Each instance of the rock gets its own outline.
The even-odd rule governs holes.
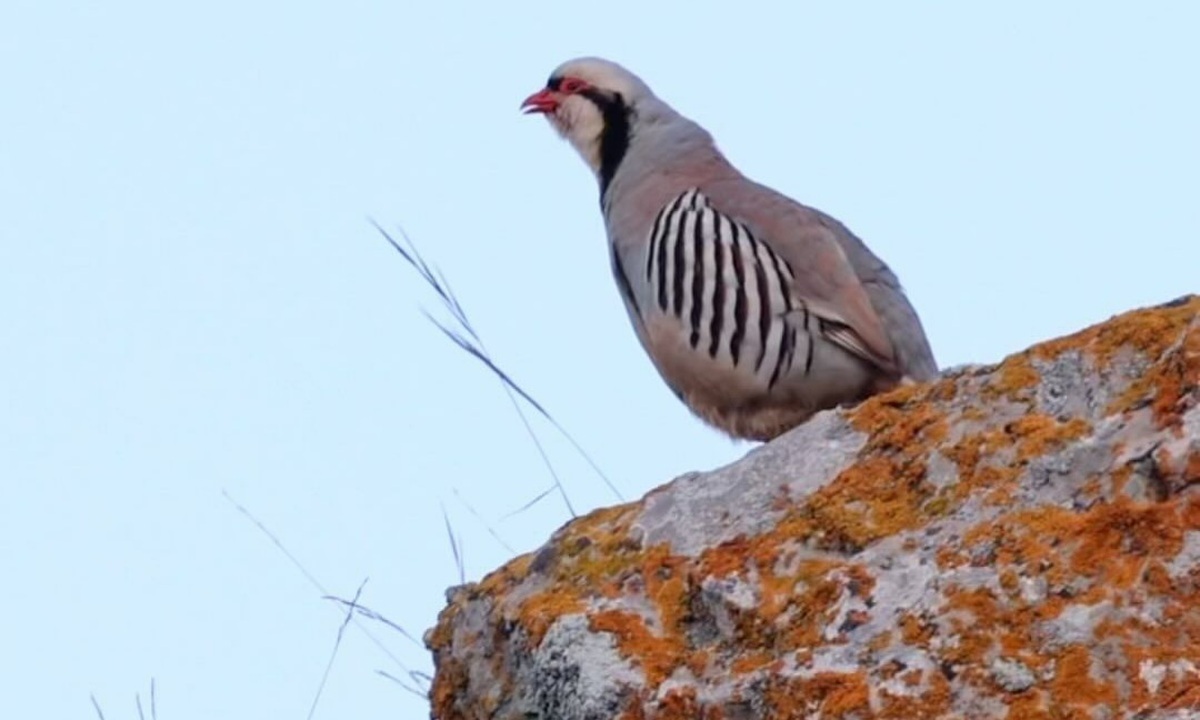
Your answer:
[[[1036,677],[1030,669],[1023,663],[998,657],[991,663],[992,676],[997,685],[1009,692],[1018,693],[1028,689],[1036,683]]]
[[[826,412],[727,467],[677,478],[634,503],[598,510],[564,525],[539,551],[516,558],[475,584],[456,588],[426,640],[434,655],[433,716],[442,719],[540,720],[822,718],[1200,718],[1200,297],[1187,297],[1159,307],[1139,310],[1009,357],[996,366],[953,369],[935,382],[876,396],[851,409]]]

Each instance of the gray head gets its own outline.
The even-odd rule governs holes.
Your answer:
[[[564,62],[553,70],[544,88],[528,97],[521,106],[525,112],[543,114],[558,133],[576,149],[600,180],[602,190],[606,187],[627,151],[635,129],[656,121],[679,117],[666,104],[659,100],[641,79],[617,63],[594,57],[583,57]]]

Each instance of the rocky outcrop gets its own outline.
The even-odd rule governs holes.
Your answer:
[[[427,639],[437,665],[432,694],[434,718],[542,720],[820,718],[1200,718],[1200,298],[1190,297],[1133,312],[1009,357],[998,365],[954,370],[935,382],[874,397],[853,409],[826,412],[725,468],[678,478],[637,502],[596,511],[564,525],[540,550],[515,559],[480,582],[456,588]]]

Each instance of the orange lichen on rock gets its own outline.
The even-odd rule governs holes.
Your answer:
[[[1058,654],[1055,677],[1051,684],[1052,697],[1059,698],[1062,705],[1078,705],[1088,709],[1095,707],[1114,708],[1118,706],[1118,693],[1112,683],[1103,681],[1097,678],[1093,669],[1099,662],[1090,649],[1082,644],[1073,644]]]
[[[896,391],[870,398],[849,414],[852,427],[869,435],[860,455],[861,461],[845,469],[829,483],[803,501],[795,512],[811,522],[811,530],[820,533],[824,542],[836,547],[860,547],[879,538],[915,527],[929,515],[931,508],[924,507],[935,491],[925,481],[928,451],[947,438],[948,427],[945,415],[920,400],[937,391],[935,386],[906,386]]]
[[[1150,308],[1142,308],[1126,312],[1067,336],[1035,345],[1031,350],[1034,356],[1051,360],[1070,350],[1084,350],[1096,358],[1102,368],[1108,367],[1119,353],[1136,353],[1148,358],[1159,358],[1195,323],[1200,311],[1200,296],[1192,295],[1175,302]]]
[[[879,711],[872,714],[882,720],[912,720],[928,718],[956,717],[951,711],[952,692],[950,684],[943,673],[936,671],[925,673],[910,671],[907,675],[906,684],[912,687],[924,683],[928,684],[921,692],[910,694],[896,694],[884,689],[879,692]]]
[[[1031,396],[1030,392],[1037,384],[1040,378],[1039,374],[1032,364],[1028,354],[1019,354],[1008,359],[999,366],[993,380],[982,387],[981,396],[985,399],[1007,398],[1016,401],[1028,401]]]
[[[641,577],[644,583],[644,593],[648,600],[652,602],[657,611],[661,632],[671,634],[680,633],[683,618],[686,613],[686,595],[688,591],[688,584],[686,559],[672,554],[666,544],[660,544],[645,553],[641,569]]]
[[[517,618],[523,628],[528,634],[530,641],[534,644],[540,643],[550,625],[558,618],[564,615],[583,612],[586,606],[582,599],[573,593],[551,590],[534,595],[521,603]]]
[[[1110,411],[1122,411],[1148,403],[1152,409],[1156,423],[1161,427],[1175,427],[1181,414],[1180,404],[1189,399],[1194,404],[1196,400],[1197,386],[1200,381],[1200,327],[1193,321],[1183,338],[1167,351],[1165,359],[1138,378],[1111,404]]]
[[[922,507],[935,491],[923,482],[926,467],[919,461],[912,458],[903,463],[889,457],[873,457],[862,461],[846,469],[833,481],[805,500],[802,512],[822,534],[822,545],[842,549],[860,548],[879,538],[915,527],[925,518]]]
[[[818,619],[827,618],[832,605],[844,584],[832,578],[833,571],[843,565],[829,560],[811,559],[795,563],[793,568],[780,568],[785,538],[769,532],[751,542],[741,539],[708,550],[698,560],[699,575],[715,579],[734,577],[754,590],[756,602],[752,609],[726,608],[736,628],[738,642],[749,650],[761,647],[781,651],[798,648],[814,642],[822,630]],[[793,617],[789,627],[780,628],[776,622],[787,612],[802,614],[804,618]],[[847,576],[845,583],[856,582]],[[741,558],[736,563],[730,560],[734,557]]]
[[[589,615],[589,623],[592,630],[609,633],[616,637],[622,653],[642,668],[650,685],[656,687],[684,661],[684,646],[678,638],[658,634],[648,627],[645,618],[635,613],[613,610],[600,610]]]
[[[1109,502],[1098,503],[1086,512],[1077,515],[1068,532],[1077,545],[1071,556],[1071,569],[1074,574],[1085,577],[1094,576],[1107,590],[1127,588],[1140,581],[1149,558],[1174,557],[1182,549],[1182,536],[1186,527],[1181,525],[1179,501],[1136,503],[1123,495]]]
[[[1017,441],[1019,449],[1017,459],[1023,462],[1036,457],[1042,457],[1049,451],[1058,449],[1067,443],[1085,436],[1092,429],[1090,424],[1081,418],[1073,418],[1064,423],[1044,414],[1029,414],[1015,421],[1005,428],[1009,435]]]
[[[764,702],[771,718],[798,718],[814,716],[829,718],[851,718],[870,709],[870,696],[868,678],[864,672],[843,673],[821,672],[808,677],[791,679],[769,683],[764,695]]]
[[[751,548],[759,544],[758,539],[753,542],[744,536],[738,537],[718,544],[704,551],[698,560],[699,569],[703,575],[714,578],[722,578],[743,573],[750,569],[753,558]]]
[[[437,675],[429,692],[429,697],[434,713],[441,713],[439,717],[466,717],[455,712],[456,699],[469,688],[467,663],[452,660],[448,660],[439,665]],[[436,644],[427,637],[427,642],[431,648],[448,647],[448,643],[440,642]]]
[[[657,487],[647,500],[596,511],[567,523],[547,545],[456,591],[427,640],[438,666],[430,697],[436,719],[606,717],[645,720],[752,718],[930,718],[955,717],[1167,719],[1171,710],[1200,707],[1200,481],[1200,298],[1191,297],[1161,307],[1138,310],[1010,356],[995,366],[953,372],[929,384],[904,386],[848,409],[825,413],[724,469]]]
[[[932,405],[923,402],[931,395],[936,393],[937,384],[930,386],[908,385],[888,393],[871,397],[850,412],[849,417],[852,427],[869,435],[864,452],[886,451],[906,452],[914,447],[939,442],[945,438],[948,430],[945,416]]]
[[[1132,353],[1160,360],[1133,381],[1108,408],[1110,413],[1129,411],[1149,402],[1159,427],[1171,426],[1179,417],[1177,404],[1188,395],[1194,395],[1200,375],[1200,324],[1197,319],[1200,309],[1200,297],[1191,296],[1178,302],[1154,308],[1130,311],[1067,337],[1035,346],[1032,351],[1036,356],[1051,359],[1070,349],[1081,349],[1094,357],[1099,369],[1107,369],[1119,353]]]

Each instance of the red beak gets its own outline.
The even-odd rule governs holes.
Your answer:
[[[544,114],[556,111],[559,105],[559,101],[555,96],[554,92],[547,88],[539,91],[531,95],[522,102],[521,108],[525,114],[531,114],[535,113]]]

